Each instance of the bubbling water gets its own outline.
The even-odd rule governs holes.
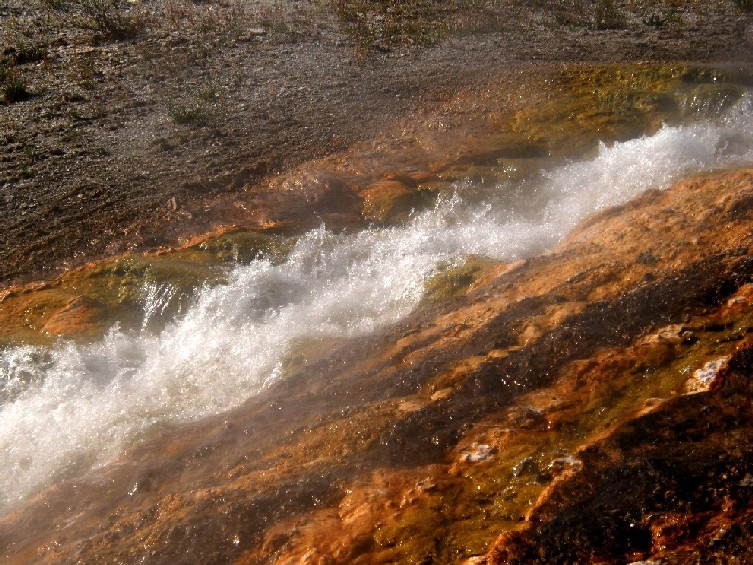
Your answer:
[[[561,166],[515,186],[500,187],[500,195],[479,204],[466,204],[460,186],[453,197],[439,200],[433,209],[413,216],[403,227],[368,229],[352,235],[337,235],[322,227],[302,236],[287,259],[280,264],[261,258],[246,266],[236,266],[224,285],[202,289],[189,309],[157,334],[147,331],[125,332],[114,326],[101,341],[84,345],[61,341],[52,347],[24,346],[7,347],[0,356],[0,508],[7,510],[52,482],[81,474],[106,463],[159,424],[183,422],[226,411],[252,397],[283,376],[283,361],[293,345],[303,339],[358,336],[402,318],[421,300],[425,282],[441,265],[458,264],[471,253],[506,261],[539,253],[555,244],[580,221],[597,210],[620,203],[649,188],[660,188],[694,171],[753,163],[753,115],[750,97],[745,97],[728,115],[718,122],[663,128],[652,136],[601,147],[595,159]],[[144,325],[172,296],[170,287],[144,289]],[[518,201],[509,201],[510,192],[519,194]]]

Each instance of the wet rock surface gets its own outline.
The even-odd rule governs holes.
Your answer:
[[[504,534],[495,543],[486,563],[576,562],[619,562],[648,559],[652,562],[744,562],[751,550],[750,533],[751,495],[746,477],[750,476],[749,438],[751,433],[750,401],[753,342],[748,338],[739,344],[730,360],[726,383],[716,392],[675,398],[647,414],[621,425],[605,439],[580,450],[584,469],[554,485],[533,509],[529,517],[531,525],[522,532]]]
[[[252,563],[509,562],[625,562],[645,560],[738,559],[749,552],[750,484],[750,392],[753,270],[750,209],[743,206],[753,188],[753,170],[692,177],[665,191],[650,191],[621,207],[596,214],[547,255],[490,269],[461,295],[427,303],[401,323],[378,334],[307,352],[308,363],[292,366],[290,376],[228,415],[168,430],[83,479],[59,484],[0,519],[0,541],[6,561],[173,561],[187,555],[202,561]],[[709,387],[687,390],[699,370]],[[633,261],[651,252],[652,261]]]
[[[9,563],[56,562],[413,563],[642,562],[743,561],[751,551],[750,385],[753,288],[753,170],[701,175],[594,215],[550,253],[501,265],[476,256],[442,270],[426,284],[425,299],[410,317],[368,338],[303,342],[285,364],[286,378],[232,412],[190,424],[162,427],[108,465],[77,479],[62,480],[0,517],[0,556]],[[409,46],[416,35],[385,41],[384,28],[365,42],[310,3],[296,3],[293,13],[271,12],[223,38],[228,20],[205,20],[186,2],[170,30],[156,26],[136,39],[116,42],[67,32],[49,40],[42,60],[25,60],[18,49],[4,52],[31,87],[28,99],[0,107],[7,151],[0,163],[2,247],[0,265],[0,342],[48,343],[61,335],[91,341],[116,321],[136,329],[145,321],[128,313],[147,293],[176,292],[157,327],[181,310],[202,284],[222,284],[225,263],[284,257],[298,234],[323,222],[337,231],[399,223],[463,180],[485,191],[542,167],[593,152],[598,144],[656,131],[662,124],[707,117],[731,106],[753,82],[745,66],[582,64],[639,60],[748,61],[751,48],[750,14],[724,2],[680,3],[679,20],[655,26],[634,11],[621,30],[577,23],[566,9],[524,11],[487,29],[473,21],[424,50]],[[36,9],[10,3],[0,14],[17,19],[2,40],[24,38],[22,23]],[[12,286],[12,279],[48,281]],[[149,248],[150,254],[120,252]]]
[[[369,226],[400,226],[413,215],[460,190],[464,198],[476,201],[492,195],[513,209],[535,209],[540,200],[520,183],[569,160],[596,154],[600,144],[656,133],[663,124],[692,123],[715,116],[720,107],[738,103],[753,79],[750,66],[739,64],[716,67],[686,64],[620,64],[608,65],[568,65],[513,73],[521,81],[511,85],[509,76],[489,80],[484,91],[467,90],[422,113],[421,120],[405,125],[398,139],[380,138],[306,163],[244,188],[244,195],[225,194],[206,200],[169,198],[169,209],[188,211],[186,229],[197,234],[144,254],[132,253],[79,266],[45,282],[7,287],[0,295],[0,343],[14,339],[44,343],[62,334],[90,338],[102,335],[115,320],[127,329],[139,324],[132,311],[140,300],[172,288],[162,315],[153,320],[153,327],[185,307],[199,286],[225,283],[228,267],[264,255],[278,262],[290,251],[300,233],[325,225],[333,231],[354,232]],[[481,257],[468,257],[463,265],[449,266],[426,283],[424,302],[429,303],[461,295],[494,264]],[[635,261],[649,279],[659,259],[652,249],[636,251]],[[64,316],[65,324],[59,319],[69,301],[86,300],[92,307],[86,316]],[[725,212],[732,219],[746,216],[750,204],[744,200]],[[721,150],[734,154],[734,140],[724,140]],[[160,229],[172,230],[170,221],[161,223]],[[526,330],[536,335],[538,321]]]

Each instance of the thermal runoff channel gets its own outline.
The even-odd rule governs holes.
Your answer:
[[[420,303],[426,280],[448,265],[461,265],[470,254],[507,262],[541,253],[552,247],[579,222],[597,210],[622,203],[646,189],[665,187],[674,180],[696,172],[753,163],[753,114],[750,97],[744,97],[728,114],[718,120],[660,129],[655,135],[600,147],[596,158],[543,171],[515,185],[503,186],[481,197],[461,182],[452,197],[440,199],[432,210],[413,215],[404,226],[365,230],[351,235],[333,234],[324,226],[301,237],[283,263],[260,258],[248,265],[233,267],[226,284],[201,290],[188,310],[159,331],[124,331],[115,326],[101,340],[86,345],[62,340],[51,346],[14,345],[1,350],[0,368],[0,506],[6,511],[53,482],[81,475],[109,461],[158,426],[194,420],[234,408],[284,376],[284,360],[295,345],[312,339],[359,336],[402,318]],[[144,316],[157,311],[170,290],[145,293]]]

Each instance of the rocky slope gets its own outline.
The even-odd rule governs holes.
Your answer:
[[[305,364],[291,360],[290,377],[228,415],[168,431],[85,479],[54,487],[0,522],[2,552],[8,562],[179,561],[185,557],[216,562],[406,563],[453,562],[625,562],[646,559],[742,560],[750,548],[748,527],[752,498],[750,385],[753,317],[752,214],[753,170],[693,177],[665,191],[651,191],[621,207],[595,215],[552,252],[538,258],[492,268],[459,297],[425,306],[395,328],[318,353],[312,344]]]

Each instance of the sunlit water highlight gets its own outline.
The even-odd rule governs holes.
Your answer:
[[[687,174],[702,170],[753,163],[753,115],[751,99],[747,96],[723,120],[680,127],[664,127],[655,135],[600,148],[597,158],[552,169],[517,186],[500,187],[500,196],[469,205],[460,185],[456,196],[439,201],[433,210],[414,216],[405,226],[386,229],[370,229],[354,235],[335,235],[322,227],[303,236],[285,262],[277,264],[263,258],[233,269],[227,284],[202,290],[189,310],[158,333],[121,331],[115,326],[100,342],[84,345],[63,341],[51,347],[19,346],[5,348],[0,357],[0,510],[10,508],[44,486],[62,478],[78,475],[104,464],[159,424],[182,422],[229,410],[283,376],[283,359],[298,340],[322,337],[347,337],[366,333],[405,316],[420,301],[426,280],[443,264],[458,262],[471,253],[507,261],[539,253],[557,243],[577,223],[596,210],[618,204],[651,187],[662,187]],[[170,287],[145,288],[144,318],[158,314],[172,295]]]

